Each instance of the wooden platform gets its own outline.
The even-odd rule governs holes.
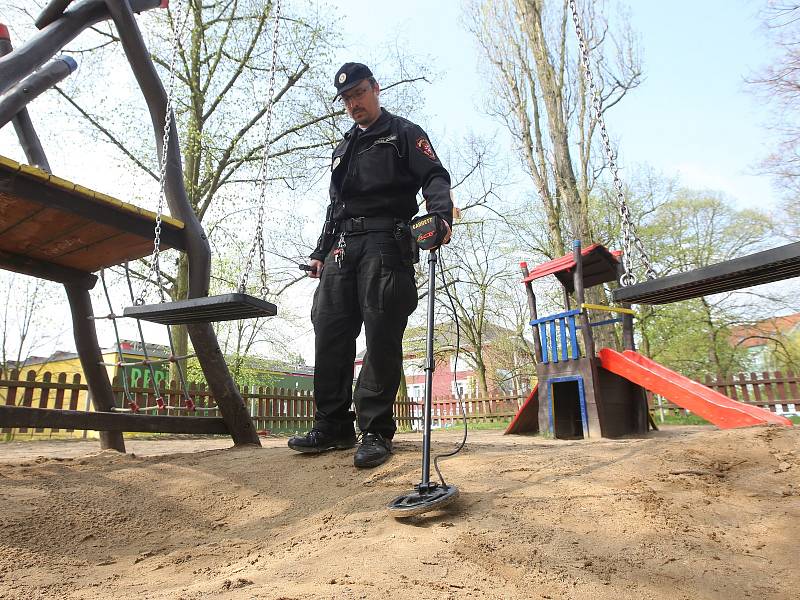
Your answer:
[[[73,183],[35,168],[0,156],[0,268],[59,282],[93,285],[95,278],[90,274],[101,269],[148,256],[152,252],[155,220],[155,213]],[[185,250],[183,223],[167,216],[162,216],[162,249],[174,248]]]

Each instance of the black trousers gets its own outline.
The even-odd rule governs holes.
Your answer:
[[[411,262],[402,251],[401,243],[389,231],[347,234],[345,252],[341,267],[337,265],[331,251],[326,258],[320,282],[314,296],[312,318],[315,334],[315,371],[314,375],[315,427],[335,435],[352,432],[354,416],[350,407],[355,402],[358,427],[361,431],[379,433],[391,439],[396,429],[393,413],[393,406],[402,373],[402,340],[409,316],[417,306],[417,292]],[[354,393],[352,387],[356,342],[363,324],[365,330],[367,349]]]

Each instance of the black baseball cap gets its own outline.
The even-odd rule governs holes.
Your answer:
[[[367,66],[361,63],[351,62],[347,62],[338,70],[334,79],[334,84],[337,90],[333,100],[336,101],[341,94],[355,87],[362,81],[373,76],[373,74]]]

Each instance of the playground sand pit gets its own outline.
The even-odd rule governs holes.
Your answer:
[[[266,599],[489,598],[505,599],[620,598],[798,598],[800,578],[800,429],[767,427],[724,431],[699,427],[671,428],[636,440],[557,441],[476,431],[463,454],[443,462],[445,475],[461,488],[461,498],[446,512],[399,522],[383,511],[386,502],[418,481],[421,444],[419,435],[400,435],[392,461],[374,470],[355,471],[350,451],[311,457],[298,455],[285,448],[285,439],[267,438],[264,448],[222,449],[226,440],[128,441],[130,455],[94,451],[91,445],[25,443],[0,446],[0,598],[262,598]],[[434,450],[450,449],[459,437],[456,432],[435,433]],[[76,457],[76,447],[92,454]]]

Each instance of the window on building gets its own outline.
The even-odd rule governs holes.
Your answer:
[[[414,384],[408,386],[407,389],[408,397],[416,399],[423,397],[424,393],[424,384]]]

